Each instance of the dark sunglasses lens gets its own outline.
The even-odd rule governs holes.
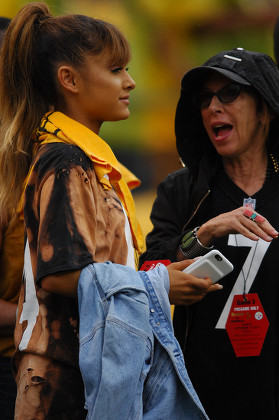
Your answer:
[[[197,102],[199,107],[201,108],[205,108],[209,106],[211,102],[212,98],[214,94],[213,92],[207,92],[205,91],[200,93]]]
[[[232,102],[236,99],[240,92],[240,85],[236,85],[230,84],[232,85],[225,86],[224,88],[220,89],[218,93],[217,94],[218,99],[223,103],[228,103]]]
[[[218,97],[219,101],[223,103],[228,103],[232,102],[237,98],[239,94],[241,89],[240,85],[236,85],[232,84],[226,86],[222,88],[217,92],[204,91],[200,92],[198,96],[195,99],[195,104],[200,108],[205,108],[209,107],[210,104],[214,95]]]

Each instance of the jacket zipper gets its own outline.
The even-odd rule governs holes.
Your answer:
[[[202,198],[198,204],[194,212],[185,224],[182,229],[182,234],[190,222],[196,214],[201,205],[206,198],[207,198],[211,191],[209,189]]]

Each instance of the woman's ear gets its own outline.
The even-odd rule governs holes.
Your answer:
[[[260,105],[258,102],[258,110],[259,122],[262,127],[263,131],[263,134],[267,137],[269,130],[270,123],[273,119],[275,116],[275,114],[271,111],[266,102],[262,99],[261,100]]]
[[[73,93],[77,93],[78,92],[77,79],[78,77],[77,70],[70,66],[64,65],[58,68],[57,74],[58,82],[61,88],[63,88]]]

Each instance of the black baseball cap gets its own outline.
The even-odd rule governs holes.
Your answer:
[[[255,88],[275,113],[279,116],[279,72],[277,66],[270,56],[262,53],[246,50],[242,48],[234,48],[236,49],[221,52],[208,59],[202,66],[196,67],[187,72],[182,79],[181,84],[182,91],[190,92],[197,89],[197,87],[207,75],[208,73],[213,71],[222,75],[233,81],[242,85],[251,86]]]

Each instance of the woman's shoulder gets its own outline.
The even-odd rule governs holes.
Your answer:
[[[41,146],[35,157],[34,162],[35,167],[38,168],[40,167],[40,171],[54,171],[59,169],[68,170],[75,166],[80,166],[86,171],[93,168],[92,162],[86,154],[77,146],[69,144],[61,143],[51,143]]]
[[[182,188],[185,189],[186,187],[191,185],[192,181],[192,176],[188,168],[184,167],[169,174],[167,176],[164,180],[160,182],[159,187],[159,188],[168,189],[178,189]]]

